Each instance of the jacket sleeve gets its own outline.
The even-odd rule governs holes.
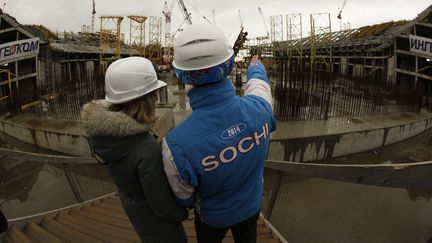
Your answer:
[[[160,146],[159,144],[155,144],[146,151],[147,152],[146,156],[139,158],[138,169],[139,177],[142,189],[151,209],[156,216],[172,221],[182,221],[187,219],[188,214],[186,210],[178,206],[175,201],[169,186],[165,175],[163,169],[162,159]]]
[[[188,164],[182,167],[187,167],[182,169],[182,174],[178,169],[175,161],[168,145],[165,138],[162,141],[162,153],[164,168],[168,181],[173,191],[177,201],[182,207],[191,208],[193,207],[195,196],[195,187],[197,184],[196,175],[194,172],[193,168],[188,167],[187,166]]]
[[[270,81],[267,75],[265,68],[261,62],[257,61],[255,65],[250,64],[247,71],[247,81],[244,94],[245,96],[250,95],[255,95],[262,98],[272,107],[272,96],[271,92]]]
[[[271,83],[267,75],[264,65],[258,60],[254,65],[250,64],[247,71],[247,80],[248,80],[246,84],[244,93],[245,97],[249,97],[255,100],[264,107],[267,112],[271,117],[271,121],[270,130],[271,132],[275,130],[277,125],[274,117],[273,116],[273,108],[272,104]]]

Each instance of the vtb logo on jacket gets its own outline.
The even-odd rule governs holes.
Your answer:
[[[233,162],[237,157],[239,153],[245,154],[251,151],[260,145],[261,141],[267,139],[269,132],[269,126],[267,122],[262,125],[262,131],[256,131],[250,134],[247,134],[239,140],[236,144],[225,147],[217,154],[213,154],[205,156],[201,159],[201,164],[204,168],[204,171],[209,172],[214,170],[218,168],[221,164],[225,164]],[[224,131],[221,137],[223,139],[227,139],[235,137],[240,134],[246,130],[246,124],[239,124],[233,126],[229,128]]]

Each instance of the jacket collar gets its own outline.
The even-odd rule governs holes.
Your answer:
[[[110,104],[104,100],[96,100],[86,104],[85,104],[81,112],[81,121],[90,136],[128,136],[138,134],[149,131],[151,127],[151,124],[143,124],[139,123],[128,115],[120,111],[110,111]]]
[[[229,102],[230,99],[235,96],[235,90],[233,84],[229,78],[225,78],[224,80],[211,84],[199,86],[194,86],[188,93],[189,100],[192,110],[194,110],[215,105],[220,105],[224,103]]]

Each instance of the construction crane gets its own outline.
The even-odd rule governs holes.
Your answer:
[[[235,57],[238,53],[240,49],[242,49],[244,44],[247,39],[248,32],[242,30],[245,28],[241,27],[239,35],[238,35],[236,40],[233,46],[234,54]]]
[[[258,7],[258,13],[259,13],[265,28],[266,32],[266,36],[257,37],[258,40],[268,39],[270,35],[267,25],[265,20],[264,15],[260,7]]]
[[[91,29],[91,33],[94,33],[94,28],[95,16],[96,12],[95,7],[95,0],[92,0],[92,7],[93,5],[92,16]]]
[[[342,18],[342,16],[341,15],[344,8],[346,4],[347,0],[344,0],[344,1],[337,16],[337,18],[341,20]]]
[[[240,27],[241,29],[244,28],[243,22],[241,14],[241,12],[239,9],[238,12],[240,23]]]
[[[188,25],[192,25],[191,16],[190,12],[189,14],[186,7],[183,1],[184,0],[178,0],[178,4],[183,15],[185,20]]]
[[[171,32],[171,22],[172,12],[176,1],[172,0],[172,1],[169,7],[168,6],[167,2],[165,0],[164,10],[161,12],[164,14],[165,18],[165,41],[164,56],[166,61],[169,62],[171,61],[171,49],[173,45],[173,38]]]
[[[210,24],[212,24],[212,22],[205,17],[207,16],[203,16],[204,21],[205,20]]]
[[[216,24],[215,11],[216,10],[212,10],[213,24]]]
[[[247,39],[248,32],[244,31],[243,21],[242,19],[241,12],[239,9],[238,12],[240,23],[240,32],[233,46],[234,54],[235,57],[241,48],[242,49],[244,44]]]
[[[186,19],[184,19],[181,24],[177,27],[174,33],[172,34],[172,38],[174,39],[177,33],[182,31],[183,30],[182,28],[185,23],[186,23]]]

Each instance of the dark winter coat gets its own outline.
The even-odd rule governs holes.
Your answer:
[[[118,189],[120,200],[127,214],[142,242],[170,242],[187,242],[181,221],[187,219],[187,211],[176,204],[164,173],[160,145],[149,132],[150,126],[146,124],[141,124],[122,112],[111,111],[107,102],[103,100],[98,100],[85,105],[81,113],[81,119],[90,136],[90,143],[95,153],[103,160],[107,162],[106,167]]]
[[[0,234],[4,233],[8,228],[8,222],[5,216],[1,210],[0,213]]]

